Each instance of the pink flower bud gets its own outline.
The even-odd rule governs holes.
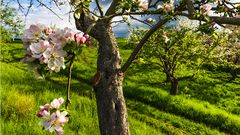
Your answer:
[[[46,28],[42,31],[47,35],[54,33],[52,32],[54,31],[50,28]]]
[[[91,41],[87,41],[86,44],[89,45],[91,44]]]
[[[85,37],[81,37],[83,38],[80,38],[79,42],[84,44],[86,42],[86,38]]]
[[[43,117],[43,111],[39,111],[37,114],[38,117]]]
[[[90,35],[86,34],[83,36],[87,39],[90,37],[88,36]]]

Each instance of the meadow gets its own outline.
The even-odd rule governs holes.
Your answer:
[[[179,94],[175,96],[169,95],[170,84],[165,82],[165,76],[161,69],[139,62],[138,63],[137,59],[125,75],[124,85],[123,89],[127,104],[128,114],[131,134],[136,135],[159,135],[163,134],[190,135],[210,135],[229,134],[236,135],[240,134],[240,78],[230,82],[228,81],[231,77],[229,73],[217,71],[209,71],[205,69],[200,69],[199,73],[192,78],[180,82],[179,87]],[[56,134],[50,133],[44,130],[38,125],[39,119],[36,115],[40,105],[41,106],[55,98],[62,97],[66,98],[67,71],[63,70],[58,74],[53,74],[44,80],[36,80],[32,72],[28,71],[27,65],[20,62],[24,54],[23,46],[21,42],[17,43],[1,43],[1,54],[0,58],[1,72],[0,76],[1,80],[1,134],[6,135],[33,135]],[[84,135],[99,135],[97,112],[95,96],[89,81],[96,71],[97,46],[84,47],[82,54],[78,56],[73,68],[71,98],[72,103],[69,108],[70,116],[70,120],[64,127],[64,131],[66,135],[73,135],[77,134]],[[121,55],[125,62],[131,52],[125,39],[118,39]],[[190,74],[194,71],[189,71],[183,68],[178,74],[181,75]]]

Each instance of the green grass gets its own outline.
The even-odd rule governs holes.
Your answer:
[[[202,70],[200,74],[191,79],[180,82],[179,95],[175,96],[170,96],[168,92],[170,85],[164,82],[165,76],[160,69],[158,69],[152,65],[146,65],[140,64],[136,61],[127,72],[124,82],[124,92],[126,99],[129,117],[129,122],[131,134],[136,135],[186,134],[210,134],[214,135],[223,134],[232,134],[236,135],[240,133],[240,118],[239,114],[240,106],[240,78],[232,82],[227,82],[229,75],[221,72],[212,72]],[[27,65],[18,61],[23,57],[22,45],[19,43],[5,44],[1,45],[1,72],[0,76],[1,80],[1,134],[7,135],[28,134],[50,134],[38,126],[39,118],[35,117],[40,105],[48,102],[57,97],[65,97],[66,93],[66,70],[62,70],[59,74],[54,74],[46,80],[36,80],[33,74],[27,70]],[[69,108],[70,116],[71,114],[69,123],[65,125],[64,130],[65,134],[70,135],[80,134],[87,135],[99,134],[96,104],[94,94],[88,80],[96,73],[96,59],[97,49],[93,47],[84,48],[82,55],[78,56],[78,61],[74,64],[71,97],[72,103]],[[132,51],[128,49],[121,49],[120,51],[124,62]],[[183,69],[177,74],[180,76],[186,74],[190,74],[193,72]],[[120,47],[127,48],[124,39],[119,39]]]

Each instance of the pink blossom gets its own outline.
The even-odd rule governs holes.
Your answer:
[[[79,40],[79,41],[76,42],[84,44],[86,42],[86,38],[85,37],[81,37]]]
[[[136,2],[142,10],[147,10],[148,8],[148,3],[149,5],[148,0],[133,0],[133,2]]]
[[[48,131],[52,132],[54,131],[59,135],[63,134],[64,131],[63,130],[62,126],[64,126],[67,121],[68,123],[68,116],[67,118],[68,112],[66,111],[61,111],[57,109],[61,106],[60,105],[64,102],[64,99],[62,98],[57,98],[59,99],[55,99],[49,104],[51,105],[47,104],[45,105],[40,107],[41,109],[39,113],[38,112],[38,117],[41,117],[42,119],[39,123],[39,125],[44,126],[44,128]],[[58,110],[55,110],[56,109]]]
[[[53,33],[53,29],[49,28],[46,28],[43,30],[46,35],[52,34]]]
[[[65,111],[61,112],[57,110],[56,113],[57,119],[56,120],[56,124],[59,125],[63,126],[68,120],[68,118],[66,117],[68,113]]]
[[[28,42],[33,40],[38,39],[42,36],[42,28],[41,30],[42,25],[36,24],[38,25],[32,25],[28,28],[30,29],[25,30],[24,34],[23,35],[23,42]]]
[[[84,36],[87,40],[89,37],[89,35],[88,34],[84,34]]]
[[[64,100],[62,97],[61,98],[55,99],[50,103],[50,107],[53,108],[58,108],[63,104]]]
[[[63,30],[65,37],[66,38],[70,41],[74,41],[74,37],[75,33],[73,32],[72,31],[72,30],[66,27],[65,29],[64,27],[64,32]]]
[[[33,55],[31,56],[35,58],[40,58],[41,55],[50,45],[48,41],[45,41],[41,40],[40,42],[36,43],[34,43],[31,45],[29,47]]]
[[[44,57],[43,62],[44,63],[48,64],[48,68],[52,71],[59,72],[61,67],[64,69],[65,68],[64,59],[64,58],[67,54],[67,52],[63,50],[61,50],[63,49],[59,46],[56,45],[51,48],[50,47],[46,49],[46,50],[43,54],[42,56]]]
[[[84,44],[89,36],[87,35],[83,35],[83,33],[77,33],[79,34],[75,34],[74,38],[75,36],[75,40],[77,43],[81,43]],[[87,38],[86,39],[86,37],[87,37]]]
[[[46,111],[48,111],[50,106],[49,104],[45,104],[44,106],[40,106],[41,109],[37,114],[38,117],[42,117],[42,116],[46,115]]]
[[[42,25],[38,24],[34,24],[29,27],[24,33],[23,40],[24,45],[27,52],[24,59],[21,61],[29,63],[34,62],[38,62],[35,60],[39,60],[39,64],[43,64],[47,65],[50,71],[59,72],[61,68],[65,68],[64,60],[67,55],[67,53],[64,49],[65,45],[70,44],[75,41],[78,44],[84,44],[86,43],[88,38],[90,36],[81,32],[76,34],[70,29],[69,28],[59,29],[54,28],[50,27],[46,27]],[[78,45],[75,47],[79,47]]]
[[[49,37],[52,41],[54,44],[61,45],[62,47],[65,46],[68,41],[68,40],[65,36],[65,31],[63,30],[58,29],[57,31],[56,29],[56,32],[49,35]]]
[[[62,127],[61,126],[57,126],[56,125],[55,130],[58,135],[62,135],[63,133],[64,132]]]
[[[162,4],[164,5],[159,5],[158,4],[157,9],[161,9],[166,12],[169,12],[173,10],[174,8],[174,2],[171,0],[170,1],[170,2]]]
[[[64,99],[61,97],[62,98],[58,98],[59,103],[62,104],[64,103]]]
[[[173,10],[173,5],[171,3],[167,3],[163,5],[163,10],[167,12],[169,12]]]
[[[91,41],[87,41],[86,44],[89,45],[91,44]]]
[[[212,7],[212,6],[208,4],[205,4],[200,7],[201,11],[203,14],[207,14],[211,11]]]
[[[52,109],[53,108],[59,108],[61,104],[60,103],[58,99],[55,99],[50,103]]]

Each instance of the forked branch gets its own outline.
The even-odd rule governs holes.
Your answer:
[[[136,57],[139,52],[143,46],[147,41],[151,35],[165,24],[171,19],[171,17],[167,17],[161,20],[148,31],[141,40],[138,44],[134,50],[131,54],[129,58],[127,59],[126,63],[122,66],[121,70],[123,73],[126,72],[126,71],[130,66],[133,61]]]

